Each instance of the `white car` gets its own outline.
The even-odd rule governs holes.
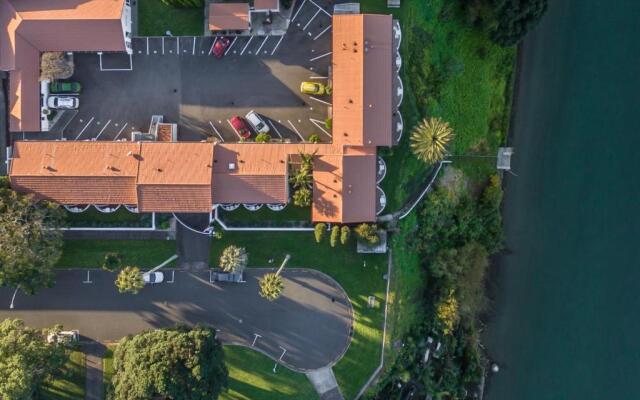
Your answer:
[[[252,110],[246,114],[245,118],[255,130],[258,133],[267,133],[270,131],[269,127],[263,119],[253,110]]]
[[[147,272],[143,273],[143,279],[146,285],[147,284],[158,284],[163,282],[164,278],[164,276],[162,272]]]
[[[61,331],[57,333],[50,333],[47,337],[47,343],[64,343],[66,344],[79,341],[79,330],[73,330],[71,331]]]
[[[79,100],[77,97],[69,96],[49,96],[47,100],[47,106],[52,109],[77,109],[79,106]]]

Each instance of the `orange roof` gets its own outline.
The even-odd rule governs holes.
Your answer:
[[[249,29],[250,20],[249,15],[249,7],[248,3],[209,3],[209,31],[234,30],[245,30]]]
[[[253,5],[254,5],[254,9],[258,11],[267,10],[275,11],[279,9],[279,0],[254,0]]]
[[[392,17],[388,15],[354,14],[333,15],[333,38],[333,133],[334,143],[347,145],[392,146],[392,95],[393,75]]]
[[[323,156],[319,157],[314,161],[313,182],[313,197],[312,220],[316,222],[327,222],[350,223],[374,221],[376,216],[376,155],[359,155]]]
[[[39,0],[1,0],[0,5],[0,41],[0,69],[10,71],[10,87],[9,94],[11,131],[40,131],[39,53],[45,51],[126,51],[121,19],[125,0],[56,0],[55,3]]]

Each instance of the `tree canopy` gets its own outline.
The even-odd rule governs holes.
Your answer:
[[[205,400],[217,399],[219,395],[227,386],[228,372],[224,363],[224,354],[222,346],[216,338],[215,330],[209,327],[197,326],[191,329],[182,325],[173,328],[147,331],[137,335],[124,338],[119,344],[114,354],[113,392],[110,396],[112,400],[147,400],[159,396],[184,400]]]
[[[238,247],[238,246],[231,245],[226,248],[223,251],[220,258],[220,267],[223,271],[228,272],[242,271],[246,267],[248,263],[248,255],[245,248]]]
[[[36,202],[31,196],[19,194],[10,188],[7,181],[3,179],[0,184],[0,286],[19,287],[26,293],[32,294],[41,288],[51,286],[53,282],[53,267],[61,255],[62,239],[61,231],[57,230],[64,222],[64,214],[56,203],[45,201]]]
[[[0,323],[0,399],[25,400],[33,399],[43,383],[62,368],[67,358],[66,349],[61,345],[47,343],[44,332],[26,327],[22,321],[15,319],[6,319]]]
[[[128,293],[137,294],[144,286],[144,282],[142,274],[138,267],[126,266],[118,275],[115,284],[118,289],[120,293]]]

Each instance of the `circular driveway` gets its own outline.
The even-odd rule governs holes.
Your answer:
[[[285,291],[277,301],[269,302],[258,295],[258,278],[272,269],[245,269],[245,283],[209,283],[209,271],[193,272],[164,270],[166,283],[146,287],[137,295],[120,294],[114,286],[115,274],[99,270],[91,270],[87,284],[87,272],[83,270],[65,270],[58,272],[55,286],[34,296],[18,293],[13,311],[8,309],[13,291],[6,288],[0,288],[0,318],[20,318],[33,327],[49,327],[59,322],[67,329],[79,329],[82,336],[99,341],[116,341],[124,336],[145,330],[172,326],[177,323],[195,324],[199,323],[210,324],[219,330],[218,337],[225,343],[239,344],[252,347],[291,368],[300,371],[313,370],[335,363],[344,353],[349,345],[353,314],[347,295],[333,279],[312,269],[284,269]]]

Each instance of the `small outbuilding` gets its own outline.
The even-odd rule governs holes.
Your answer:
[[[250,29],[250,20],[249,3],[209,3],[209,30],[213,32],[226,31],[244,31]]]

